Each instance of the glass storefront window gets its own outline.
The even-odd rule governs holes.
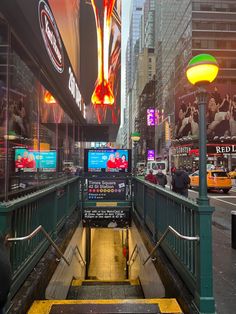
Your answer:
[[[73,161],[76,127],[70,118],[63,110],[58,102],[41,83],[42,79],[40,69],[33,61],[27,52],[20,44],[13,34],[9,35],[10,50],[8,54],[8,31],[7,24],[0,20],[0,200],[9,199],[12,195],[23,191],[26,192],[44,185],[58,177],[59,173],[63,173],[63,161],[68,160]]]
[[[6,123],[7,108],[6,104],[6,96],[7,74],[7,61],[8,45],[7,47],[8,42],[7,37],[8,39],[8,29],[7,25],[4,21],[0,19],[0,195],[4,194],[5,188],[5,182],[6,170],[5,166],[6,158],[6,129],[7,126]]]

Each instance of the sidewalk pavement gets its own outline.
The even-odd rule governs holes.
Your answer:
[[[217,207],[213,215],[213,224],[212,228],[213,236],[213,280],[214,294],[216,305],[216,314],[231,314],[236,313],[236,250],[231,248],[231,229],[230,210],[225,211],[225,215],[220,209],[218,212]]]

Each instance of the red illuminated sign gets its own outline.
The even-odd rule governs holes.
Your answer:
[[[41,32],[45,46],[45,47],[53,65],[56,70],[61,74],[64,70],[64,57],[62,44],[55,20],[51,11],[49,7],[45,1],[44,0],[40,0],[38,7],[38,10],[39,20]]]

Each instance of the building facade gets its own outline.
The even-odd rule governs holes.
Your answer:
[[[235,141],[236,99],[235,95],[236,91],[235,79],[236,63],[235,45],[236,35],[236,5],[235,1],[192,0],[174,1],[157,1],[157,12],[156,16],[158,23],[156,39],[157,39],[157,96],[156,105],[159,110],[164,110],[165,116],[170,115],[173,129],[175,124],[172,146],[174,161],[190,167],[197,166],[198,156],[190,152],[198,148],[198,113],[197,100],[194,96],[194,89],[187,83],[185,72],[187,64],[191,57],[200,53],[210,53],[216,57],[220,66],[218,78],[208,89],[209,99],[207,106],[207,136],[208,144],[212,146],[208,154],[208,161],[218,165],[222,165],[230,169],[236,165],[235,155],[230,148],[228,154],[224,153],[216,154],[216,147],[227,146],[232,146]],[[163,133],[156,127],[157,147],[158,152],[165,152],[166,141]]]
[[[82,127],[85,122],[85,109],[78,86],[79,63],[71,62],[60,36],[55,17],[48,3],[35,1],[26,4],[21,2],[14,2],[15,10],[10,6],[8,1],[1,1],[0,8],[0,47],[1,51],[0,60],[0,151],[0,200],[8,199],[16,193],[33,190],[39,186],[47,184],[63,174],[65,161],[75,165],[82,165],[82,146],[79,142],[83,139]],[[73,29],[73,25],[68,27],[68,31]],[[50,38],[54,38],[54,43],[50,42]],[[46,11],[51,13],[44,17]],[[77,11],[73,17],[78,18]],[[74,54],[78,48],[74,46]]]

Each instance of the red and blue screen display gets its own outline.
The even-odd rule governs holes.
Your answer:
[[[130,152],[129,150],[121,149],[89,149],[85,151],[85,172],[107,172],[105,173],[114,172],[123,172],[127,173],[130,172],[130,162],[131,164],[130,156]]]
[[[37,169],[44,172],[52,172],[56,171],[56,151],[41,151],[29,150],[26,148],[16,148],[15,151],[15,172],[37,172]]]

